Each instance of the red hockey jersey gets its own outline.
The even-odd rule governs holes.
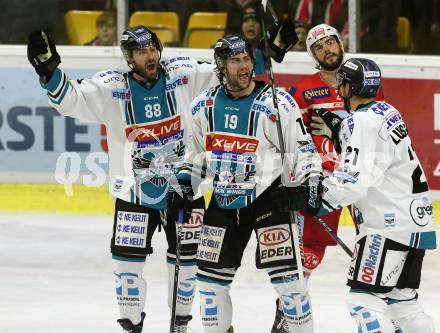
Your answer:
[[[338,95],[336,87],[330,86],[322,80],[319,71],[315,74],[308,76],[297,82],[289,89],[289,93],[294,97],[301,110],[305,124],[309,127],[312,114],[318,109],[323,108],[329,111],[340,113],[343,118],[346,114],[343,99]],[[314,219],[314,217],[304,213],[304,225],[303,236],[304,250],[306,253],[309,247],[336,245],[336,243],[322,228]],[[324,136],[320,136],[312,135],[312,138],[322,158],[322,168],[332,172],[339,157],[335,150],[333,143],[330,139]],[[337,231],[341,210],[337,210],[321,217],[335,231]],[[377,100],[383,100],[383,92],[380,88],[378,95]],[[320,253],[323,257],[324,252]],[[312,269],[315,267],[307,267]]]
[[[322,80],[319,72],[316,73],[297,82],[294,86],[290,88],[289,92],[294,98],[298,104],[302,112],[304,121],[307,127],[310,125],[311,116],[315,110],[322,108],[331,111],[346,113],[343,100],[337,93],[337,88],[330,86]],[[331,171],[334,169],[335,161],[337,161],[338,157],[331,140],[324,136],[312,136],[315,144],[319,153],[322,154],[323,161],[322,165],[324,169]]]

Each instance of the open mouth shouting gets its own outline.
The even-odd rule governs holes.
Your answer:
[[[154,62],[147,64],[146,67],[146,71],[149,76],[153,76],[156,75],[157,68],[157,64]]]
[[[238,74],[238,78],[239,82],[244,83],[248,83],[250,79],[250,73],[246,71],[247,72],[243,72]]]

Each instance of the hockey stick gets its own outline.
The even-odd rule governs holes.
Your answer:
[[[174,276],[173,293],[172,307],[170,327],[170,333],[173,333],[175,328],[177,297],[178,282],[180,269],[180,259],[181,243],[181,239],[183,231],[183,210],[179,208],[178,214],[178,218],[176,244],[176,256]]]
[[[279,21],[278,18],[278,17],[270,1],[266,0],[262,0],[262,3],[263,7],[267,8],[274,21],[275,25],[277,25]]]
[[[281,173],[283,174],[283,169],[285,157],[285,144],[281,124],[278,102],[276,95],[275,83],[271,59],[269,53],[269,43],[264,18],[261,21],[264,43],[266,65],[269,72],[269,77],[271,89],[274,108],[277,112],[276,119],[276,124],[282,164],[282,169]],[[300,245],[301,240],[300,240],[298,224],[296,217],[293,211],[289,210],[289,231],[292,237],[291,240],[297,264],[299,287],[300,291],[306,292],[306,287],[303,266],[303,254]],[[261,4],[262,18],[263,18],[267,8],[271,11],[272,6],[268,7],[268,0],[262,0]],[[271,12],[272,17],[275,14]]]
[[[315,221],[322,226],[323,229],[338,243],[347,254],[351,257],[353,256],[353,253],[349,248],[337,235],[331,228],[328,224],[327,224],[319,217],[315,216]]]
[[[342,248],[351,258],[354,254],[348,247],[337,235],[320,217],[315,217],[315,219],[324,229]],[[278,24],[279,21],[276,13],[270,1],[268,0],[262,0],[262,4],[263,8],[267,8],[275,24]],[[272,68],[270,58],[268,59],[269,65],[270,77],[272,88],[274,85],[273,75]],[[264,22],[262,22],[262,26],[264,27]],[[263,33],[266,29],[263,27]],[[278,123],[276,128],[280,131],[278,128]],[[276,108],[278,112],[278,107],[276,107]],[[280,132],[279,133],[280,136]]]

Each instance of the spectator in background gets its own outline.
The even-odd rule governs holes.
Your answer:
[[[254,49],[255,57],[254,73],[257,75],[265,73],[265,67],[264,54],[262,48],[259,48],[262,37],[261,17],[257,9],[251,4],[243,9],[242,21],[241,26],[241,33],[244,38],[251,44]]]
[[[306,51],[306,40],[308,32],[310,28],[308,24],[306,22],[300,21],[294,21],[295,31],[298,37],[298,41],[291,50],[292,51]]]
[[[84,45],[91,46],[113,46],[117,45],[117,29],[116,22],[117,22],[115,13],[106,11],[97,17],[96,22],[96,38]]]
[[[241,26],[243,13],[245,9],[251,6],[255,8],[256,12],[260,13],[260,8],[261,0],[227,0],[221,2],[222,4],[219,8],[220,11],[225,11],[228,15],[226,25],[225,35],[236,34],[241,34]],[[279,21],[281,21],[288,8],[287,0],[280,0],[274,1],[272,0],[272,4],[273,6]],[[265,21],[267,28],[274,25],[273,19],[269,13],[265,17]]]
[[[256,0],[227,0],[225,4],[225,10],[228,15],[226,24],[225,35],[238,34],[242,34],[242,29],[243,15],[246,8],[253,7],[257,13],[257,4],[258,4]]]
[[[253,46],[254,50],[255,58],[254,71],[255,75],[264,74],[265,72],[265,60],[263,46],[264,45],[262,40],[263,36],[262,29],[260,12],[256,7],[250,4],[243,9],[240,34]],[[298,39],[295,35],[296,29],[295,30],[291,20],[284,20],[283,25],[286,30],[290,30],[287,34],[296,40]]]
[[[348,2],[348,0],[300,0],[298,1],[291,1],[291,7],[290,15],[292,19],[305,22],[309,24],[309,26],[315,26],[324,23],[330,25],[334,25],[336,19],[339,13],[342,4]],[[339,30],[340,27],[334,26]]]
[[[259,44],[262,37],[261,18],[255,7],[251,6],[247,6],[243,11],[242,21],[241,26],[241,33],[245,38],[255,49]]]

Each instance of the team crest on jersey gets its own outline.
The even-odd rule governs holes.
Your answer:
[[[304,252],[304,266],[308,269],[314,269],[318,266],[320,262],[320,258],[315,254],[311,252]]]
[[[228,170],[223,170],[225,171],[220,172],[218,176],[219,180],[218,182],[224,184],[232,183],[233,179],[234,179],[234,175]]]
[[[313,99],[317,99],[330,97],[331,95],[330,88],[325,86],[321,87],[320,87],[308,89],[303,92],[303,97],[305,101],[309,101]]]

